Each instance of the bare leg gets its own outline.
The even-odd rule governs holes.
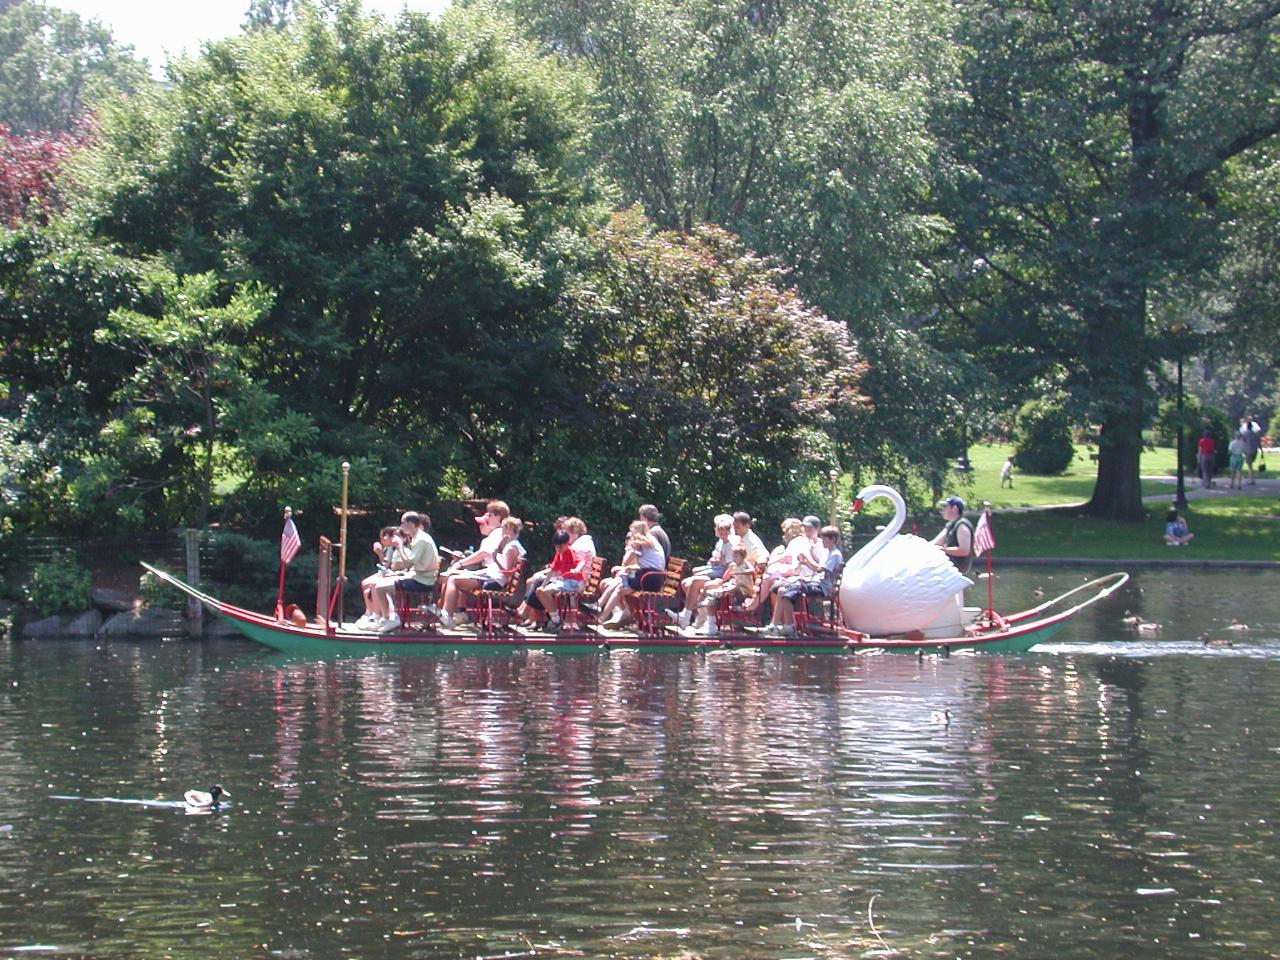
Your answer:
[[[793,624],[794,604],[779,592],[775,598],[771,624],[777,626],[784,626]]]
[[[685,603],[684,608],[691,613],[696,610],[699,601],[706,586],[712,578],[704,575],[696,575],[684,580],[685,596]]]

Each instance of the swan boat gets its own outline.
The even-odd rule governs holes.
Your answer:
[[[196,600],[248,638],[283,654],[308,657],[449,653],[528,648],[575,652],[618,649],[676,652],[704,652],[715,649],[749,649],[837,653],[871,651],[945,655],[955,651],[967,650],[997,653],[1021,653],[1052,637],[1082,609],[1110,596],[1130,579],[1127,573],[1118,572],[1091,581],[1025,610],[1004,616],[977,608],[958,608],[963,619],[948,636],[936,623],[895,634],[873,635],[844,624],[838,608],[832,621],[815,619],[798,637],[770,637],[750,627],[732,631],[724,629],[715,637],[688,637],[669,625],[648,633],[605,632],[592,625],[546,634],[508,626],[482,630],[411,626],[389,633],[373,634],[356,630],[353,623],[320,618],[298,623],[238,607],[220,600],[145,562],[146,570]]]

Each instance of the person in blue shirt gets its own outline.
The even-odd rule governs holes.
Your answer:
[[[1168,546],[1184,546],[1189,544],[1195,535],[1189,531],[1186,521],[1180,517],[1176,509],[1169,509],[1166,518],[1166,527],[1164,539]]]

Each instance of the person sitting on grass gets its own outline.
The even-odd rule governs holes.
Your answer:
[[[1166,516],[1166,527],[1164,537],[1165,543],[1170,546],[1186,546],[1194,539],[1194,534],[1190,532],[1185,519],[1181,518],[1176,509],[1170,509]]]
[[[808,572],[789,579],[777,590],[771,625],[765,630],[766,634],[777,636],[794,636],[794,612],[796,603],[808,602],[803,598],[814,597],[829,599],[834,595],[837,576],[845,560],[839,547],[840,531],[835,525],[821,528],[820,535],[826,554],[821,565],[814,564],[808,556],[802,555],[798,564]]]

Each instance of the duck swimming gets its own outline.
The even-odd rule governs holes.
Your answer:
[[[1137,629],[1139,633],[1148,634],[1152,634],[1159,633],[1163,628],[1162,623],[1154,622],[1142,622],[1137,625]]]
[[[187,791],[184,795],[184,802],[187,808],[193,810],[215,810],[221,806],[221,798],[231,796],[220,784],[215,784],[209,792],[194,790]]]
[[[1241,622],[1237,619],[1233,619],[1230,625],[1228,625],[1227,629],[1235,631],[1247,631],[1251,628],[1248,625]]]
[[[1204,633],[1199,638],[1204,646],[1213,648],[1224,647],[1234,647],[1233,641],[1228,638],[1214,638],[1208,633]]]

